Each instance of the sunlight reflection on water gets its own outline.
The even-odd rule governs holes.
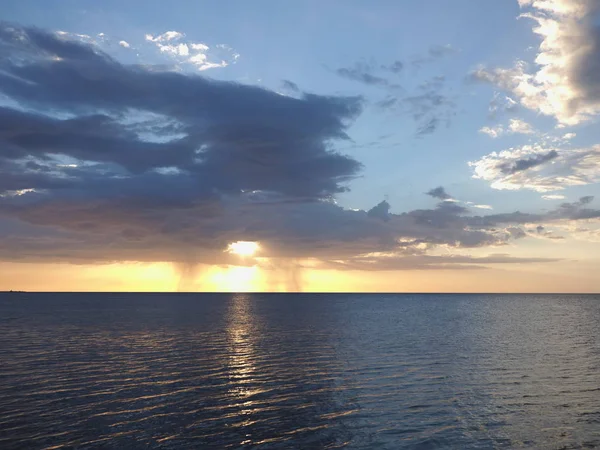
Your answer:
[[[308,295],[210,294],[204,295],[22,294],[18,297],[0,297],[0,445],[1,449],[91,447],[132,448],[237,448],[246,445],[268,448],[575,448],[600,446],[600,296],[384,295]]]

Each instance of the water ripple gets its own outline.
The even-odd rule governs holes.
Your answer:
[[[228,295],[21,294],[0,296],[0,449],[122,448],[348,448],[600,448],[600,297],[596,296]]]

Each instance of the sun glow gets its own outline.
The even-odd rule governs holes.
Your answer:
[[[260,269],[256,266],[249,267],[233,266],[227,266],[225,267],[213,268],[207,275],[204,282],[204,286],[209,290],[221,292],[253,292],[265,290],[265,284]]]
[[[226,251],[230,253],[238,255],[243,257],[250,256],[254,255],[260,248],[258,242],[244,241],[238,241],[229,244]]]

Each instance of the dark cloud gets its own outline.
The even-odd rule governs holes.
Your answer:
[[[527,158],[520,159],[512,161],[498,165],[498,168],[503,174],[508,175],[527,170],[533,167],[535,167],[557,158],[559,155],[556,150],[552,150],[543,154],[537,154],[531,157]]]
[[[416,137],[421,137],[425,135],[431,134],[435,132],[439,125],[440,120],[436,117],[431,117],[433,118],[428,119],[428,121],[421,125],[419,127],[416,132]]]
[[[585,196],[574,202],[561,204],[557,209],[549,211],[543,214],[523,213],[519,211],[511,213],[496,214],[485,216],[477,216],[470,219],[469,221],[472,225],[490,227],[506,224],[534,224],[543,222],[547,222],[567,220],[580,220],[600,218],[600,210],[585,207],[594,200],[594,196]]]
[[[0,213],[26,224],[59,234],[60,238],[35,235],[28,231],[22,235],[14,234],[0,243],[0,251],[9,258],[79,261],[141,260],[146,261],[201,261],[208,264],[236,263],[235,257],[222,252],[229,242],[237,240],[260,240],[266,255],[276,258],[294,258],[313,257],[323,261],[351,259],[374,252],[389,252],[402,255],[415,255],[439,245],[463,249],[503,245],[526,236],[518,225],[593,216],[577,203],[540,215],[517,213],[486,216],[471,216],[468,209],[451,202],[442,202],[432,209],[421,209],[398,214],[391,213],[388,202],[382,202],[368,212],[347,210],[327,201],[312,201],[259,192],[249,192],[241,195],[207,199],[186,205],[151,201],[130,203],[125,199],[106,197],[82,201],[77,200],[10,202],[0,202]],[[34,194],[25,194],[19,198],[26,198]]]
[[[113,172],[104,176],[128,177],[134,185],[136,175],[164,167],[176,168],[199,190],[230,192],[261,189],[289,194],[318,197],[344,191],[342,183],[358,171],[360,163],[328,149],[333,139],[346,139],[345,127],[361,110],[360,98],[327,97],[307,94],[298,99],[287,97],[256,87],[216,81],[197,76],[148,70],[122,65],[87,45],[65,41],[55,35],[31,28],[18,28],[4,24],[0,36],[4,56],[0,60],[0,91],[24,105],[39,110],[36,114],[4,108],[0,111],[1,158],[15,160],[27,157],[44,158],[58,154],[80,160],[113,164]],[[150,142],[139,135],[149,131],[147,123],[139,121],[148,114],[153,115],[156,124],[162,122],[176,128],[182,137],[162,142]],[[150,134],[165,134],[160,125],[155,125]],[[57,112],[70,118],[58,118]],[[139,122],[130,124],[132,116]]]
[[[389,210],[390,210],[390,206],[388,202],[384,200],[374,207],[367,212],[367,216],[379,219],[384,221],[388,221],[390,219],[390,215]]]
[[[567,203],[562,203],[559,208],[551,213],[550,217],[555,218],[559,217],[567,218],[571,220],[583,220],[600,218],[600,210],[593,209],[585,207],[588,205],[594,200],[594,196],[585,196],[580,198],[577,202]]]
[[[433,114],[438,115],[440,111],[445,109],[454,108],[454,102],[445,95],[440,92],[440,88],[432,87],[425,92],[404,98],[403,100],[412,116],[417,121],[429,115]]]
[[[339,76],[368,85],[383,87],[399,87],[396,85],[391,83],[385,78],[372,74],[373,69],[370,65],[363,63],[357,63],[354,67],[342,68],[337,69],[336,72]]]
[[[442,200],[448,200],[452,198],[445,190],[443,186],[439,186],[427,192],[426,195]]]
[[[389,96],[385,97],[384,99],[377,102],[377,106],[383,109],[391,109],[395,107],[401,100],[401,99],[395,96]]]
[[[193,143],[186,138],[166,143],[154,143],[140,140],[135,133],[117,122],[114,118],[101,114],[89,115],[62,120],[43,115],[23,112],[8,108],[0,108],[0,140],[4,149],[0,153],[4,158],[17,159],[28,157],[46,158],[48,155],[61,154],[81,160],[116,163],[132,173],[140,173],[154,168],[174,166],[179,167],[192,166],[195,155]]]
[[[404,63],[401,61],[394,61],[394,62],[388,65],[383,65],[380,67],[384,70],[386,70],[395,74],[398,74],[402,72],[404,68]]]
[[[291,81],[287,80],[283,80],[282,82],[283,88],[296,93],[300,92],[300,90],[297,84]]]
[[[542,215],[516,213],[473,217],[468,209],[451,202],[440,202],[436,207],[393,214],[387,201],[367,211],[343,210],[332,199],[360,169],[358,161],[334,151],[335,141],[347,139],[346,127],[362,111],[359,97],[335,97],[303,94],[297,99],[256,87],[212,80],[207,78],[121,64],[91,46],[73,42],[44,31],[4,24],[0,29],[0,91],[21,106],[0,108],[0,253],[4,259],[79,262],[146,261],[203,262],[209,264],[241,263],[240,259],[223,251],[229,242],[240,240],[260,241],[266,255],[275,258],[315,257],[323,261],[346,260],[378,251],[414,256],[441,244],[448,248],[470,248],[505,244],[520,236],[513,230],[523,223],[598,217],[600,212],[587,207],[591,200],[585,198]],[[414,260],[414,264],[447,267],[452,261]]]

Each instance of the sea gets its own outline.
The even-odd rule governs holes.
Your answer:
[[[600,295],[295,294],[140,294],[102,293],[0,293],[0,449],[181,449],[314,449],[488,449],[503,448],[556,449],[600,448]]]

